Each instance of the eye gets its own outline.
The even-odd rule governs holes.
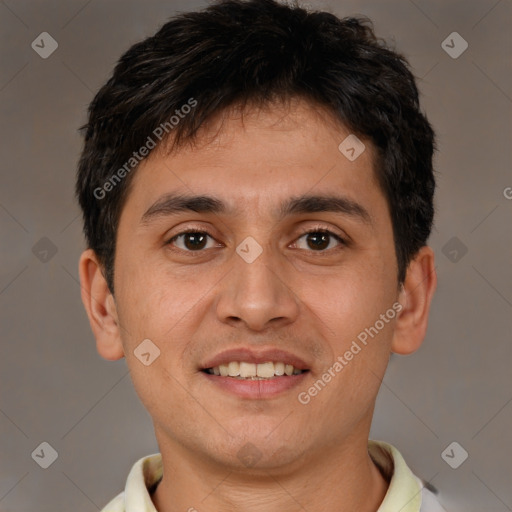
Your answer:
[[[189,230],[183,232],[176,235],[166,242],[166,245],[175,245],[180,249],[184,251],[197,252],[210,247],[206,247],[207,238],[211,238],[213,241],[213,237],[207,231],[193,230]],[[181,239],[184,246],[180,246],[173,243]]]
[[[182,251],[191,252],[200,252],[204,249],[215,247],[215,245],[208,247],[208,238],[214,240],[213,236],[208,231],[191,229],[180,233],[174,236],[165,243],[165,244]],[[324,252],[337,247],[330,247],[333,240],[337,242],[339,246],[346,246],[347,242],[341,237],[335,233],[325,228],[312,228],[302,234],[297,240],[301,240],[302,238],[306,238],[307,247],[297,247],[300,249],[311,250],[315,252]],[[298,246],[297,241],[292,245]]]
[[[307,247],[304,248],[307,250],[312,250],[316,252],[324,252],[334,248],[330,246],[333,239],[338,242],[338,246],[343,246],[347,245],[345,240],[334,232],[324,228],[313,228],[302,234],[298,239],[299,240],[306,237],[306,241]]]

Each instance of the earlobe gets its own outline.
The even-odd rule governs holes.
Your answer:
[[[398,354],[405,355],[412,353],[420,347],[426,333],[430,306],[437,283],[437,279],[434,262],[434,252],[429,246],[423,246],[408,266],[406,277],[399,295],[398,300],[403,307],[397,317],[391,347],[391,351]]]
[[[103,275],[101,266],[93,249],[87,249],[82,254],[79,261],[79,271],[82,301],[86,310],[93,333],[96,339],[97,352],[106,360],[118,360],[124,356],[117,310],[114,298],[110,291]]]

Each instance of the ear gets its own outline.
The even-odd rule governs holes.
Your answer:
[[[398,354],[405,355],[412,353],[418,349],[423,341],[427,330],[428,318],[431,301],[437,285],[437,279],[434,262],[434,252],[429,246],[423,246],[410,263],[407,270],[406,277],[401,289],[398,300],[403,307],[398,314],[391,346],[391,351]]]
[[[92,330],[96,340],[97,352],[106,360],[118,360],[124,356],[116,305],[103,274],[101,265],[92,249],[87,249],[82,254],[79,261],[79,272],[81,287],[81,298],[87,313]]]

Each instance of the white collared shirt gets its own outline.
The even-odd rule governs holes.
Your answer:
[[[399,451],[390,444],[379,441],[369,440],[368,445],[369,454],[375,463],[389,479],[389,487],[382,503],[376,512],[446,512],[437,501],[433,493],[423,486],[421,480],[415,476],[406,464]],[[125,489],[104,507],[101,512],[158,512],[152,502],[151,495],[162,477],[163,473],[162,457],[159,452],[140,459],[134,464],[127,478]]]

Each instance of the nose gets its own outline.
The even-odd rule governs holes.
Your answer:
[[[268,248],[262,252],[253,262],[246,261],[237,252],[233,256],[233,268],[222,281],[219,295],[216,305],[216,312],[219,320],[225,323],[237,324],[242,323],[249,329],[256,331],[263,331],[271,325],[274,327],[287,325],[296,321],[300,308],[300,302],[293,290],[292,274],[285,271],[285,266],[277,264],[277,257],[272,257]]]

